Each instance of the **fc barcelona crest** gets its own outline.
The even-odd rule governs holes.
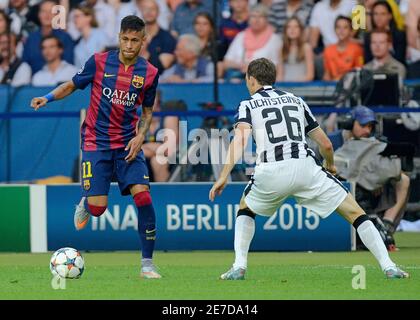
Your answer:
[[[144,77],[136,75],[134,75],[132,80],[132,84],[135,88],[139,88],[138,89],[142,87],[144,83]]]
[[[90,180],[84,180],[83,182],[83,186],[85,190],[89,190],[91,186],[90,184]]]

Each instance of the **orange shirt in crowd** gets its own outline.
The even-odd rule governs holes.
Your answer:
[[[339,50],[337,44],[331,45],[325,48],[324,53],[324,72],[328,72],[330,76],[331,80],[338,80],[346,73],[354,68],[363,66],[363,51],[362,47],[358,44],[354,42],[350,42],[347,46],[344,51]]]

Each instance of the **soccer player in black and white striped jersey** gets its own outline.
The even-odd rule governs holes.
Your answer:
[[[235,223],[235,261],[232,268],[220,276],[224,280],[237,280],[244,279],[247,263],[247,255],[255,230],[255,214],[271,216],[286,198],[292,196],[302,205],[324,218],[336,211],[354,226],[364,244],[376,258],[387,278],[407,278],[409,274],[399,268],[391,259],[378,231],[363,210],[346,189],[333,175],[336,171],[334,161],[332,144],[326,134],[319,126],[306,103],[300,98],[272,87],[276,78],[276,67],[269,59],[261,58],[253,61],[249,64],[246,75],[246,82],[251,98],[240,103],[235,126],[235,135],[229,147],[226,161],[222,173],[209,192],[209,197],[212,202],[216,195],[220,195],[227,184],[229,174],[242,155],[251,133],[255,141],[258,156],[254,174],[244,191]],[[306,134],[318,144],[320,152],[325,160],[323,167],[306,144]]]

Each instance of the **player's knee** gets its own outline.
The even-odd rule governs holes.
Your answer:
[[[354,220],[353,224],[352,222],[354,228],[357,230],[360,225],[366,221],[370,221],[369,217],[365,214],[361,214]]]
[[[237,214],[237,218],[238,217],[242,215],[248,216],[252,218],[253,219],[255,219],[256,214],[252,212],[249,208],[244,208],[246,209],[239,209]]]
[[[103,206],[93,205],[88,202],[87,205],[89,213],[94,216],[97,217],[101,216],[106,210],[107,208],[107,206]]]
[[[140,207],[150,205],[152,204],[152,199],[149,191],[143,191],[135,194],[133,198],[134,198],[134,201],[137,207]]]

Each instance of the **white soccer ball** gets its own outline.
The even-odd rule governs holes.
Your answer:
[[[85,265],[84,260],[79,251],[73,248],[66,247],[55,251],[51,258],[50,263],[50,268],[51,272],[54,276],[58,276],[62,278],[75,279],[80,278],[83,273]]]

